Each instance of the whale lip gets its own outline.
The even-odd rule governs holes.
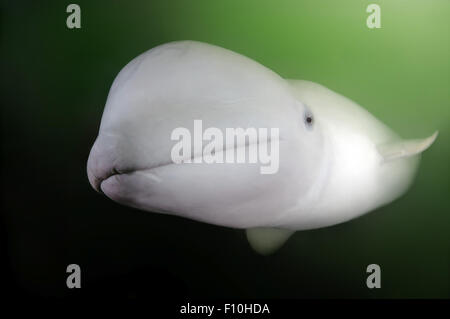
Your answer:
[[[96,145],[94,145],[89,156],[87,166],[87,173],[90,184],[98,193],[104,194],[104,193],[101,187],[102,183],[108,179],[114,176],[125,174],[129,174],[142,171],[149,171],[168,166],[173,165],[184,164],[171,161],[162,162],[152,166],[136,168],[136,169],[119,170],[111,163],[110,165],[106,164],[108,161],[103,162],[96,157],[96,153],[98,154]],[[257,144],[258,146],[262,143],[259,141],[255,143],[250,143],[246,142],[245,145],[240,145],[242,146],[235,145],[229,148],[226,147],[219,152],[226,152],[231,149],[235,150],[239,147],[248,147],[252,144]],[[198,156],[193,155],[190,159],[192,163]],[[284,139],[280,137],[278,140],[280,142],[284,141]],[[266,143],[271,143],[270,137]],[[204,155],[200,155],[201,158]]]
[[[146,168],[132,169],[134,170],[118,171],[117,169],[113,168],[109,172],[102,175],[102,177],[99,177],[93,173],[91,168],[88,164],[87,175],[88,173],[88,179],[92,187],[98,192],[102,194],[104,194],[104,193],[101,186],[103,182],[114,176],[116,176],[124,174],[129,174],[141,171],[148,171],[167,166],[173,165],[175,163],[171,162],[161,164],[157,165]]]

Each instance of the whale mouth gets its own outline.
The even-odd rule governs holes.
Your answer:
[[[169,161],[162,162],[152,166],[144,167],[133,169],[120,170],[113,166],[110,170],[100,169],[101,174],[95,174],[95,170],[90,163],[93,159],[89,155],[87,172],[88,174],[88,178],[91,185],[96,191],[102,194],[106,194],[102,189],[102,184],[111,178],[116,177],[120,175],[129,174],[140,172],[149,172],[165,167],[173,165],[200,164],[204,164],[204,155],[203,153],[199,155],[195,155],[195,154],[188,158],[182,159],[182,163],[177,163],[171,160]],[[260,141],[253,143],[246,142],[245,144],[241,145],[235,145],[232,147],[225,147],[221,150],[217,151],[216,154],[224,154],[228,151],[234,150],[232,151],[236,152],[239,148],[243,148],[247,149],[251,146],[255,146],[259,147],[264,144],[270,145],[272,139],[268,137],[267,141],[262,142]],[[196,159],[202,159],[201,163],[196,163]],[[277,142],[282,142],[283,140],[280,136]],[[185,161],[189,160],[189,162]]]
[[[106,175],[101,178],[99,178],[95,176],[88,170],[88,176],[91,186],[98,192],[102,194],[106,194],[105,193],[102,188],[103,183],[107,182],[109,179],[122,175],[135,173],[140,172],[147,172],[155,170],[159,168],[166,167],[166,166],[175,165],[175,163],[171,162],[166,162],[168,163],[161,164],[147,168],[136,169],[132,170],[120,171],[114,168],[113,169],[110,173]]]

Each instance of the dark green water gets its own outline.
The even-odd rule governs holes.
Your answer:
[[[449,192],[450,84],[450,1],[441,0],[351,1],[299,1],[76,1],[81,7],[82,29],[70,31],[66,26],[66,1],[42,2],[3,1],[1,6],[2,98],[2,187],[8,268],[12,271],[11,281],[18,286],[18,293],[26,292],[35,295],[67,296],[65,267],[72,262],[82,266],[84,287],[88,293],[128,296],[147,296],[159,291],[165,296],[228,297],[312,297],[421,298],[450,296],[450,196]],[[109,87],[118,71],[135,56],[159,44],[182,39],[198,40],[218,45],[251,57],[286,78],[300,78],[318,82],[356,101],[404,137],[414,138],[425,137],[439,129],[440,134],[435,144],[424,154],[416,181],[407,194],[392,204],[353,221],[329,228],[297,233],[280,251],[269,257],[258,256],[249,248],[243,232],[194,222],[174,217],[150,214],[123,207],[94,192],[88,183],[85,170],[88,153],[95,138]],[[367,290],[365,268],[370,263],[380,264],[382,271],[382,289]],[[368,3],[380,3],[382,28],[370,30],[366,25]]]

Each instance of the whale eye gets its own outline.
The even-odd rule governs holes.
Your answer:
[[[312,129],[314,122],[314,118],[312,113],[308,110],[306,110],[304,116],[304,121],[305,125],[308,129]]]

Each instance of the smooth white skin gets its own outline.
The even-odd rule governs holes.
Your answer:
[[[346,221],[365,213],[391,201],[402,194],[410,183],[417,167],[418,157],[408,157],[385,163],[377,148],[379,144],[394,142],[398,136],[353,102],[319,85],[304,81],[286,81],[262,65],[231,51],[199,42],[184,41],[165,44],[146,52],[129,63],[119,74],[111,87],[97,139],[88,160],[88,177],[93,187],[119,203],[149,211],[173,214],[209,223],[236,228],[275,227],[295,230],[322,227]],[[280,131],[280,166],[277,175],[260,175],[260,164],[175,164],[171,162],[170,151],[175,142],[170,140],[172,130],[178,127],[192,128],[195,119],[202,119],[204,127],[231,128],[244,127],[267,128],[278,127]],[[305,115],[312,112],[314,121],[312,126],[305,122]]]
[[[301,201],[292,210],[291,218],[285,226],[294,230],[317,228],[337,224],[354,218],[371,211],[390,202],[403,194],[409,187],[413,179],[419,163],[420,155],[408,156],[390,162],[386,162],[376,146],[399,142],[400,138],[390,129],[364,109],[352,101],[318,84],[312,82],[299,80],[290,80],[294,95],[311,109],[315,117],[316,127],[320,127],[327,141],[327,153],[328,171],[324,188],[318,193],[313,204],[306,209]],[[302,211],[302,219],[298,218],[298,211]]]
[[[214,46],[197,42],[183,41],[163,45],[146,52],[129,63],[117,76],[110,91],[101,123],[99,135],[91,151],[88,162],[88,176],[93,187],[104,192],[110,198],[123,204],[154,212],[164,212],[218,225],[240,228],[271,226],[279,223],[283,216],[315,183],[325,163],[322,154],[322,136],[320,130],[311,130],[305,123],[305,106],[292,95],[290,85],[269,69],[239,54]],[[270,175],[260,174],[260,164],[173,164],[171,160],[171,148],[176,142],[170,139],[172,131],[178,127],[192,128],[195,119],[203,119],[203,127],[232,128],[280,128],[280,160],[278,173]]]

